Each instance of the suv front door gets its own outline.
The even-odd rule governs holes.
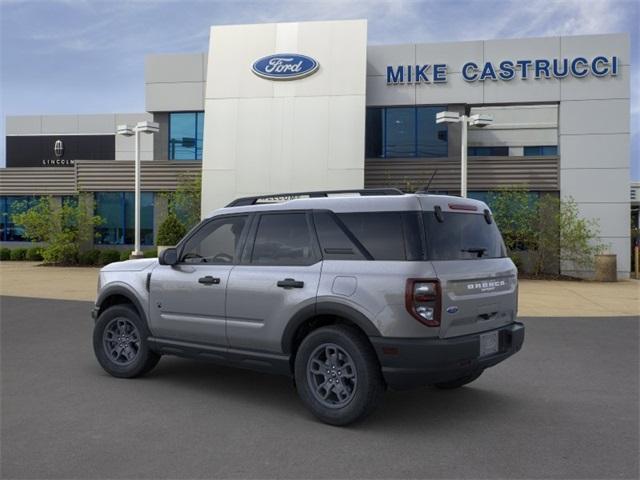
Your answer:
[[[227,346],[225,324],[225,293],[230,273],[242,249],[243,234],[248,224],[248,215],[232,215],[215,218],[201,225],[183,244],[179,252],[179,261],[175,266],[159,265],[153,270],[150,282],[150,313],[152,330],[157,337]]]
[[[289,319],[300,309],[315,304],[321,270],[321,256],[309,214],[304,211],[263,213],[254,219],[243,254],[241,263],[234,267],[230,275],[227,290],[227,335],[230,347],[276,352],[280,352],[282,335]]]

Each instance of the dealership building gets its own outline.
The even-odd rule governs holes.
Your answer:
[[[435,122],[438,111],[490,115],[494,121],[483,128],[468,128],[468,196],[485,200],[489,191],[516,185],[527,189],[533,199],[548,193],[574,199],[582,216],[599,220],[601,240],[617,256],[619,277],[630,276],[630,50],[628,34],[617,34],[394,45],[367,45],[367,21],[355,20],[225,26],[212,26],[208,53],[150,55],[145,62],[145,112],[130,114],[15,116],[6,118],[6,168],[0,171],[0,212],[2,216],[2,244],[10,246],[23,241],[21,229],[10,221],[12,204],[46,194],[60,200],[83,194],[106,221],[100,228],[100,245],[127,245],[133,242],[133,138],[115,135],[117,124],[156,121],[161,128],[155,135],[141,135],[143,244],[153,245],[158,224],[167,209],[165,192],[174,190],[181,177],[202,173],[202,206],[204,214],[241,196],[315,190],[394,186],[412,192],[431,182],[430,191],[457,195],[460,190],[461,125]]]

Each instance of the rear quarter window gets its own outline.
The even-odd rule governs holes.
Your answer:
[[[405,213],[397,212],[370,212],[362,213],[345,213],[337,214],[338,218],[351,233],[362,245],[374,260],[402,260],[415,259],[417,254],[413,250],[413,242],[407,241],[405,233],[409,222],[406,218]],[[412,239],[419,238],[416,231],[407,235]]]

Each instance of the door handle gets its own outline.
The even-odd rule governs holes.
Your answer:
[[[207,285],[218,284],[220,283],[220,278],[210,276],[206,276],[198,279],[198,283]]]
[[[285,279],[277,282],[277,286],[283,288],[303,288],[304,286],[304,282],[302,281],[297,281],[291,278],[287,278]]]

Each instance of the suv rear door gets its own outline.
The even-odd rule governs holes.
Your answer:
[[[442,297],[440,337],[451,337],[470,334],[493,329],[515,321],[517,305],[517,270],[508,257],[498,229],[490,214],[463,204],[457,206],[461,210],[456,210],[450,206],[444,206],[438,214],[432,211],[423,213],[427,247],[427,257],[431,261],[441,286]]]
[[[309,213],[302,211],[284,211],[257,214],[252,224],[240,264],[234,267],[230,275],[227,290],[227,336],[230,347],[267,351],[280,352],[283,331],[291,317],[302,308],[315,304],[322,263],[319,249]]]

